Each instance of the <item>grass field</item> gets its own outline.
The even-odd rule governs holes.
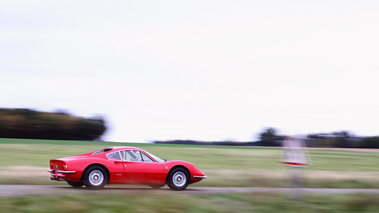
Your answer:
[[[168,160],[179,159],[194,163],[196,167],[204,171],[209,178],[195,185],[198,186],[238,186],[261,187],[286,187],[286,167],[278,163],[281,148],[241,147],[208,146],[174,145],[138,143],[121,143],[74,141],[42,140],[0,139],[0,184],[58,184],[49,180],[49,175],[46,171],[49,165],[49,160],[89,152],[109,146],[138,146],[160,157]],[[313,164],[310,168],[304,168],[305,180],[308,187],[351,188],[379,188],[379,158],[377,150],[338,150],[310,149],[309,151]]]
[[[176,213],[180,212],[207,213],[218,212],[222,213],[251,212],[275,213],[280,212],[284,213],[305,212],[309,213],[358,212],[362,213],[367,212],[379,212],[379,195],[369,194],[339,195],[310,195],[306,196],[306,201],[301,202],[286,199],[286,195],[278,194],[259,193],[239,194],[232,193],[228,194],[198,195],[179,194],[174,192],[170,193],[158,193],[143,193],[133,194],[127,193],[97,194],[89,194],[85,196],[77,194],[64,194],[52,196],[41,195],[37,196],[29,196],[6,198],[0,198],[0,212],[8,213],[12,212],[43,213],[55,213],[59,212],[82,213],[90,212],[93,213],[130,212],[141,213],[145,212],[154,213]]]
[[[66,184],[61,182],[50,181],[48,172],[49,160],[88,152],[110,146],[137,146],[168,160],[177,159],[190,161],[207,174],[208,178],[194,186],[230,186],[253,187],[286,187],[286,167],[277,163],[281,148],[241,147],[170,145],[158,144],[145,144],[73,141],[30,140],[15,139],[0,139],[0,184]],[[379,212],[379,195],[371,194],[327,195],[306,195],[305,202],[298,202],[287,199],[286,195],[278,194],[256,193],[240,194],[236,193],[205,195],[199,195],[179,194],[175,192],[158,191],[134,194],[118,192],[107,195],[101,194],[89,194],[85,196],[77,194],[60,194],[52,196],[43,195],[0,198],[0,212],[305,212]],[[378,150],[339,150],[309,149],[313,163],[311,167],[304,169],[306,187],[341,188],[379,188],[378,180],[379,170]]]

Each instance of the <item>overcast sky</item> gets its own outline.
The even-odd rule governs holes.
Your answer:
[[[27,108],[44,111],[65,110],[75,115],[87,117],[103,115],[109,128],[103,140],[112,141],[145,142],[155,140],[186,139],[209,141],[227,140],[252,141],[265,127],[275,127],[283,134],[299,134],[348,130],[358,135],[379,135],[379,101],[377,97],[379,73],[379,0],[325,0],[309,1],[299,0],[231,1],[221,0],[163,1],[34,0],[0,0],[0,107],[13,108]]]

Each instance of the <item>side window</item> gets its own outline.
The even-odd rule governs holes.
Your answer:
[[[110,153],[106,155],[109,161],[110,160],[121,160],[121,157],[119,152],[112,152],[114,153]]]
[[[126,161],[135,161],[139,162],[143,160],[142,159],[140,151],[134,150],[125,150],[127,151],[123,151],[123,159]]]
[[[123,160],[126,161],[143,162],[155,162],[152,160],[146,155],[144,153],[137,150],[124,150],[126,151],[121,151]]]
[[[143,162],[153,162],[155,161],[151,160],[148,156],[143,153],[141,153],[142,155]]]

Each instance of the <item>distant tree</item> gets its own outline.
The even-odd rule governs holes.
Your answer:
[[[351,134],[347,131],[342,131],[338,132],[334,132],[333,134],[335,137],[336,143],[335,141],[335,146],[341,148],[348,148],[352,145],[349,144],[349,140],[348,140],[351,136]]]
[[[373,137],[368,137],[364,138],[361,144],[361,148],[379,148],[379,136],[375,136]]]
[[[277,135],[277,133],[276,129],[270,127],[270,128],[265,129],[259,136],[260,136],[261,145],[264,146],[275,146],[279,145],[278,139],[279,141],[280,137],[280,136]]]
[[[325,133],[321,133],[311,134],[307,135],[307,139],[311,139],[310,146],[321,147],[331,147],[346,148],[350,148],[356,146],[354,141],[351,140],[353,136],[353,134],[347,131],[337,131],[339,132]]]
[[[73,116],[64,111],[52,113],[35,111],[36,110],[22,109],[0,109],[0,137],[7,138],[19,138],[42,139],[78,140],[98,140],[106,130],[104,119],[100,117],[92,118],[85,118]]]

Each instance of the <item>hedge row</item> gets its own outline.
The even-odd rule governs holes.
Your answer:
[[[17,138],[40,139],[76,140],[98,140],[102,134],[107,130],[103,118],[98,117],[94,118],[88,118],[76,117],[64,112],[51,113],[38,111],[27,109],[10,109],[2,108],[0,111],[0,138]]]

